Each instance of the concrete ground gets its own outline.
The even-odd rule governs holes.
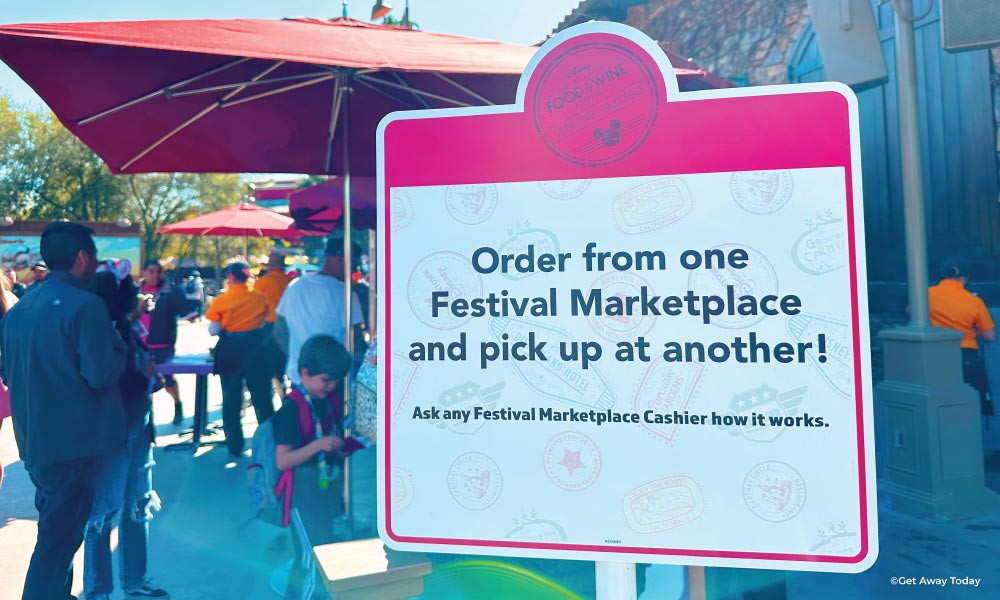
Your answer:
[[[204,447],[197,453],[164,451],[164,446],[179,439],[172,424],[173,402],[165,392],[155,394],[154,410],[159,432],[153,483],[163,501],[163,509],[151,525],[150,572],[156,583],[169,591],[174,600],[230,599],[257,600],[276,599],[268,580],[275,567],[293,555],[284,531],[256,523],[241,529],[251,515],[246,493],[245,465],[227,465],[225,447]],[[915,600],[925,598],[1000,598],[1000,511],[975,519],[937,523],[916,519],[894,512],[882,504],[879,515],[881,553],[875,567],[858,576],[787,572],[782,586],[782,573],[731,569],[710,569],[707,575],[709,598],[738,598],[747,587],[759,587],[772,580],[776,594],[743,597],[808,599],[875,598]],[[17,456],[9,421],[0,434],[0,456],[8,470],[0,497],[0,600],[19,598],[36,533],[36,515],[33,505],[33,488]],[[679,568],[655,566],[646,571],[647,587],[642,600],[676,599],[684,584]],[[205,352],[214,342],[203,323],[181,324],[178,352],[184,354]],[[892,585],[891,577],[970,577],[982,580],[979,587]],[[190,424],[194,394],[194,376],[178,377],[188,419],[182,427]],[[987,459],[987,480],[994,489],[1000,490],[1000,452]],[[218,419],[222,399],[217,379],[212,379],[209,387],[211,419]],[[82,551],[76,557],[74,593],[82,593]],[[255,424],[252,409],[243,421],[248,435]]]

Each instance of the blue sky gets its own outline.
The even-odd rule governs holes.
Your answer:
[[[173,0],[166,2],[143,0],[0,0],[0,22],[5,24],[18,23],[162,19],[322,17],[341,16],[342,0]],[[578,0],[410,0],[411,18],[425,30],[491,39],[514,43],[533,44],[542,40],[570,10],[577,6]],[[41,103],[40,99],[9,69],[0,62],[0,93],[8,93],[18,102]],[[374,0],[348,0],[348,16],[368,21]],[[401,19],[405,0],[387,0],[393,7],[393,16]]]

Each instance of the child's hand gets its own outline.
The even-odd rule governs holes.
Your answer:
[[[331,435],[321,437],[314,441],[313,444],[316,448],[319,451],[331,453],[344,445],[344,441],[342,438]]]

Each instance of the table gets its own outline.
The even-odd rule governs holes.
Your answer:
[[[181,435],[191,434],[191,440],[168,445],[166,450],[195,450],[203,445],[221,444],[223,440],[214,440],[202,441],[202,436],[206,434],[208,414],[208,376],[214,373],[214,362],[212,357],[207,354],[178,355],[165,362],[157,364],[157,371],[163,375],[192,374],[196,375],[195,395],[195,409],[191,431],[183,431]]]
[[[333,600],[396,600],[418,596],[423,592],[423,577],[431,573],[432,565],[425,555],[408,552],[409,563],[390,569],[381,538],[366,539],[313,546],[313,552],[322,582]]]

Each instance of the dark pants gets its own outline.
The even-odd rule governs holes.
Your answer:
[[[36,488],[35,504],[39,514],[37,539],[26,576],[22,600],[62,600],[74,598],[71,594],[73,575],[72,563],[74,555],[83,542],[85,528],[94,503],[97,477],[101,462],[100,457],[87,457],[28,469],[29,475]]]
[[[257,350],[262,342],[262,336],[259,331],[245,334],[230,334],[221,339],[215,350],[216,369],[220,377],[223,395],[223,427],[229,452],[237,454],[243,451],[244,439],[241,421],[244,384],[250,393],[258,423],[262,423],[274,414],[273,389],[270,382],[270,373],[256,361]]]
[[[989,394],[989,388],[984,359],[979,349],[962,348],[963,378],[964,382],[976,389],[980,397],[981,409],[981,413],[985,415],[994,415],[994,410],[992,400]]]

